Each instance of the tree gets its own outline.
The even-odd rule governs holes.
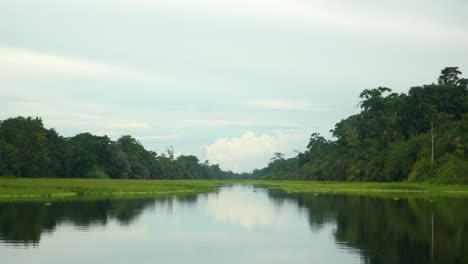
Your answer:
[[[131,179],[178,179],[189,178],[193,179],[204,178],[235,178],[241,176],[235,173],[222,171],[217,164],[211,165],[207,162],[201,164],[197,157],[191,155],[175,158],[173,146],[167,148],[167,154],[158,155],[155,151],[147,151],[138,140],[130,136],[123,136],[116,141],[112,141],[108,136],[96,136],[89,133],[83,133],[67,138],[61,136],[53,129],[45,129],[40,118],[30,118],[18,117],[0,121],[0,176],[9,175],[20,177],[61,177]]]
[[[151,174],[154,161],[155,163],[154,156],[150,152],[146,151],[139,141],[132,137],[127,135],[128,136],[123,136],[117,140],[117,143],[122,150],[126,155],[128,159],[130,166],[130,171],[128,174],[128,178],[139,179],[148,179],[152,176]]]
[[[388,88],[384,87],[379,87],[375,89],[365,89],[359,96],[359,98],[363,99],[360,103],[361,108],[366,112],[379,112],[383,110],[385,106],[385,98],[384,94],[386,93],[390,93],[392,90]]]
[[[434,165],[434,117],[437,113],[436,107],[432,105],[426,103],[422,103],[418,106],[424,114],[430,124],[430,128],[431,146],[431,167],[435,166]]]
[[[328,145],[328,141],[318,133],[315,132],[311,134],[310,140],[307,146],[307,149],[312,152],[314,151],[318,152],[319,157],[322,158],[323,156],[324,147],[327,143]]]
[[[441,69],[441,73],[438,79],[438,83],[442,85],[452,84],[454,85],[458,85],[460,82],[459,74],[460,76],[462,73],[459,69],[458,67],[447,67],[442,70]]]
[[[177,172],[178,176],[177,178],[184,179],[197,179],[202,177],[201,172],[201,166],[199,165],[199,161],[197,157],[192,155],[184,156],[186,155],[180,155],[175,161],[176,166],[178,173]]]
[[[68,147],[67,142],[64,137],[60,136],[54,129],[47,129],[46,132],[46,144],[47,150],[46,167],[47,175],[57,177],[67,177],[66,166],[67,162],[66,158],[67,148]],[[70,177],[70,175],[67,176]]]
[[[128,176],[131,171],[131,166],[128,160],[126,153],[121,149],[119,145],[115,143],[111,143],[108,147],[109,155],[109,162],[108,166],[106,170],[108,174],[109,174],[111,178],[124,179],[128,178]]]
[[[275,152],[273,156],[270,160],[270,162],[273,162],[280,161],[284,160],[285,154],[284,154],[280,152]]]
[[[89,133],[82,133],[73,137],[68,140],[67,160],[69,165],[68,177],[108,177],[105,169],[110,162],[109,159],[110,155],[108,147],[111,141],[106,135],[102,137],[93,135]]]
[[[3,166],[2,164],[3,173],[10,174],[20,177],[41,177],[46,174],[47,147],[46,146],[46,131],[43,126],[41,118],[28,118],[18,117],[7,119],[0,123],[0,138]]]
[[[376,181],[423,180],[430,177],[447,182],[466,182],[468,178],[462,172],[468,165],[465,154],[468,150],[467,132],[463,125],[468,112],[468,81],[460,77],[461,71],[456,67],[448,67],[442,70],[437,84],[422,85],[410,88],[407,94],[392,93],[391,88],[383,87],[363,90],[359,96],[361,112],[339,121],[331,131],[336,140],[328,140],[316,133],[312,134],[305,151],[298,154],[295,159],[299,168],[286,169],[285,162],[279,163],[274,157],[265,169],[256,170],[253,174],[257,177],[270,179],[284,177],[303,179],[326,180]]]

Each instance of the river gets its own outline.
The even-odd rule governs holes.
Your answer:
[[[293,194],[246,185],[222,186],[217,192],[192,196],[151,199],[129,199],[86,201],[69,201],[49,203],[29,202],[16,202],[0,203],[0,262],[5,264],[28,263],[101,263],[191,263],[242,264],[311,263],[468,263],[468,220],[467,199],[429,198],[408,198],[402,199],[339,195]]]

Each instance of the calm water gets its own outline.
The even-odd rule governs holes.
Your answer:
[[[282,192],[244,186],[222,187],[218,193],[179,198],[105,201],[88,201],[55,203],[49,206],[39,203],[0,203],[0,263],[199,263],[269,263],[341,263],[468,263],[468,211],[466,199],[437,199],[432,202],[426,199],[387,199],[346,196],[306,195],[288,195]]]

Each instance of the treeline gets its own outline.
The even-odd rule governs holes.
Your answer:
[[[144,148],[137,139],[130,136],[123,136],[115,141],[106,136],[98,136],[87,133],[79,134],[73,137],[62,137],[53,129],[45,129],[40,118],[30,118],[18,117],[0,121],[0,176],[31,177],[98,178],[131,179],[212,179],[235,178],[239,176],[235,173],[222,171],[217,164],[211,164],[207,161],[201,163],[197,157],[190,155],[174,156],[174,150],[169,147],[165,153],[158,154],[154,151],[149,151]]]
[[[360,95],[360,113],[351,116],[337,123],[331,132],[335,140],[329,140],[316,133],[312,134],[306,150],[293,158],[287,159],[280,153],[276,153],[267,167],[253,172],[252,177],[263,179],[295,179],[343,181],[422,181],[453,182],[468,183],[468,160],[466,154],[468,150],[468,91],[468,79],[461,78],[461,73],[457,67],[448,67],[442,70],[437,83],[413,87],[406,93],[393,93],[391,89],[384,87],[364,90]]]

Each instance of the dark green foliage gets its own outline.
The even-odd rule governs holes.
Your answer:
[[[295,171],[298,167],[298,163],[297,159],[291,158],[293,159],[284,159],[284,154],[280,153],[275,153],[274,157],[270,160],[269,166],[260,170],[255,170],[252,174],[253,178],[272,179],[286,179],[290,178],[290,172]]]
[[[110,140],[107,136],[101,137],[92,135],[88,133],[82,133],[84,134],[79,134],[67,140],[67,149],[66,154],[68,166],[67,176],[70,177],[88,178],[92,175],[100,174],[104,173],[104,169],[107,164],[109,155],[108,152],[108,145],[110,144]]]
[[[128,178],[139,179],[147,179],[151,178],[151,171],[154,160],[154,158],[152,154],[144,149],[144,147],[135,139],[130,136],[123,136],[117,140],[117,144],[123,152],[127,157],[130,168],[128,174]]]
[[[234,173],[222,171],[218,165],[210,165],[208,161],[201,164],[196,156],[180,156],[175,159],[173,149],[169,148],[166,154],[159,155],[155,152],[146,150],[136,139],[129,136],[123,136],[114,142],[106,136],[96,136],[89,133],[84,133],[68,138],[61,137],[54,129],[44,129],[41,119],[18,117],[0,121],[0,176],[33,177],[64,177],[87,178],[138,179],[211,179],[236,178],[240,176]]]
[[[411,172],[415,163],[418,159],[418,153],[424,146],[428,138],[424,135],[425,136],[420,136],[414,137],[407,141],[403,141],[397,142],[391,145],[388,150],[384,164],[384,172],[385,180],[390,181],[399,181],[407,179]]]
[[[288,160],[291,164],[295,161],[298,166],[286,170],[271,162],[266,169],[254,171],[253,176],[268,179],[302,179],[325,180],[374,181],[418,181],[453,182],[468,183],[468,160],[465,155],[468,149],[467,133],[468,129],[468,99],[467,80],[460,77],[461,73],[457,67],[448,67],[442,70],[437,84],[425,85],[411,88],[407,94],[392,93],[391,89],[383,87],[365,90],[360,94],[361,102],[361,112],[338,122],[332,131],[335,141],[328,141],[317,133],[313,133],[306,150],[295,158]]]
[[[47,141],[46,132],[40,119],[26,118],[19,118],[5,120],[1,124],[0,137],[1,167],[0,171],[4,174],[10,174],[21,177],[27,176],[36,177],[40,177],[46,175],[47,163]]]
[[[46,133],[47,147],[46,172],[47,171],[46,175],[56,177],[65,177],[67,170],[67,160],[66,156],[67,144],[66,140],[61,136],[53,129],[49,129],[44,132]]]

